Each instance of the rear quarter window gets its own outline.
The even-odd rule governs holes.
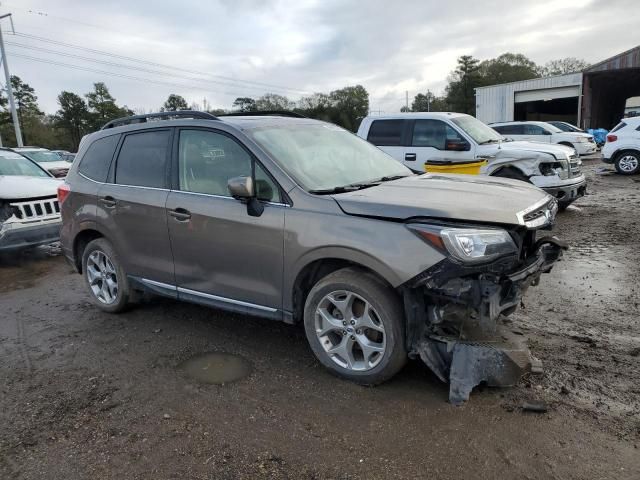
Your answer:
[[[105,182],[107,178],[108,173],[120,135],[114,135],[101,138],[93,142],[88,148],[81,160],[78,170],[81,174],[93,180],[100,182]]]
[[[374,120],[371,125],[368,133],[367,140],[377,146],[398,146],[402,145],[402,137],[405,121],[403,120]]]
[[[628,125],[624,122],[621,122],[613,128],[610,132],[611,133],[618,131],[622,129]]]

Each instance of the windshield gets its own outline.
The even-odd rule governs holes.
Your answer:
[[[21,176],[50,177],[43,169],[28,159],[16,153],[4,151],[0,153],[0,175],[11,176]]]
[[[547,124],[543,124],[542,127],[543,128],[553,133],[560,133],[564,130],[562,130],[556,126],[549,123],[545,123]]]
[[[312,124],[296,124],[262,127],[245,132],[270,154],[272,158],[304,188],[308,191],[332,189],[353,184],[362,184],[387,177],[408,176],[413,173],[397,161],[376,147],[342,128],[329,124],[316,123]]]
[[[471,116],[466,115],[453,118],[451,120],[468,135],[479,144],[494,143],[505,140],[504,138],[496,131],[482,122]]]
[[[58,162],[62,160],[60,156],[50,151],[43,150],[41,151],[21,151],[20,153],[34,161],[39,162]]]
[[[582,132],[584,131],[570,124],[562,122],[550,122],[550,124],[556,127],[565,132]]]

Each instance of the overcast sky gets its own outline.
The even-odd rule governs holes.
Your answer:
[[[0,2],[0,13],[12,12],[16,32],[27,36],[11,36],[8,20],[2,20],[11,71],[36,89],[41,108],[51,114],[57,110],[56,96],[62,89],[84,94],[91,90],[93,82],[105,81],[118,102],[136,110],[157,110],[171,92],[201,105],[204,97],[214,107],[230,108],[236,96],[259,96],[267,91],[284,94],[295,100],[306,92],[326,92],[349,85],[361,84],[369,91],[371,110],[398,111],[404,103],[407,89],[410,98],[428,89],[440,95],[459,55],[469,54],[484,60],[508,51],[524,54],[538,63],[571,55],[594,63],[640,44],[640,8],[637,0],[439,1],[423,0],[297,0],[293,1],[223,0],[194,1],[68,0],[16,0]],[[164,65],[174,65],[175,70],[65,46],[50,40]],[[142,79],[125,78],[34,61],[24,56]],[[142,70],[126,69],[112,64],[130,65]],[[200,73],[209,73],[218,77],[203,77]],[[88,61],[93,58],[109,64]]]

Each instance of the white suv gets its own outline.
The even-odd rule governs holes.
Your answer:
[[[513,122],[493,123],[489,125],[505,137],[515,140],[524,140],[565,145],[574,148],[578,155],[589,155],[596,152],[597,146],[592,135],[582,132],[566,132],[551,124],[546,122],[532,121]]]
[[[640,173],[640,117],[624,118],[618,125],[611,130],[607,136],[606,142],[602,150],[602,161],[606,163],[614,164],[616,169],[620,174],[629,175]]]
[[[581,171],[582,162],[571,147],[521,141],[508,141],[493,129],[470,115],[448,112],[418,112],[365,117],[362,121],[357,134],[375,145],[415,172],[425,172],[425,166],[451,164],[456,165],[484,162],[478,174],[516,179],[531,183],[557,198],[560,208],[564,208],[586,193],[586,180]]]

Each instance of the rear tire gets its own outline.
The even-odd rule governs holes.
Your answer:
[[[305,332],[311,348],[318,360],[333,374],[362,385],[377,385],[391,378],[403,367],[407,360],[404,335],[404,312],[399,298],[395,291],[372,273],[360,268],[344,268],[322,278],[311,290],[305,303],[304,314]]]
[[[87,291],[93,304],[100,309],[109,313],[118,313],[128,308],[131,293],[126,274],[118,257],[110,242],[104,238],[99,238],[87,243],[82,256],[82,273]]]
[[[640,172],[640,152],[629,150],[623,151],[617,154],[614,161],[615,167],[618,173],[622,175],[632,175],[636,174]]]

